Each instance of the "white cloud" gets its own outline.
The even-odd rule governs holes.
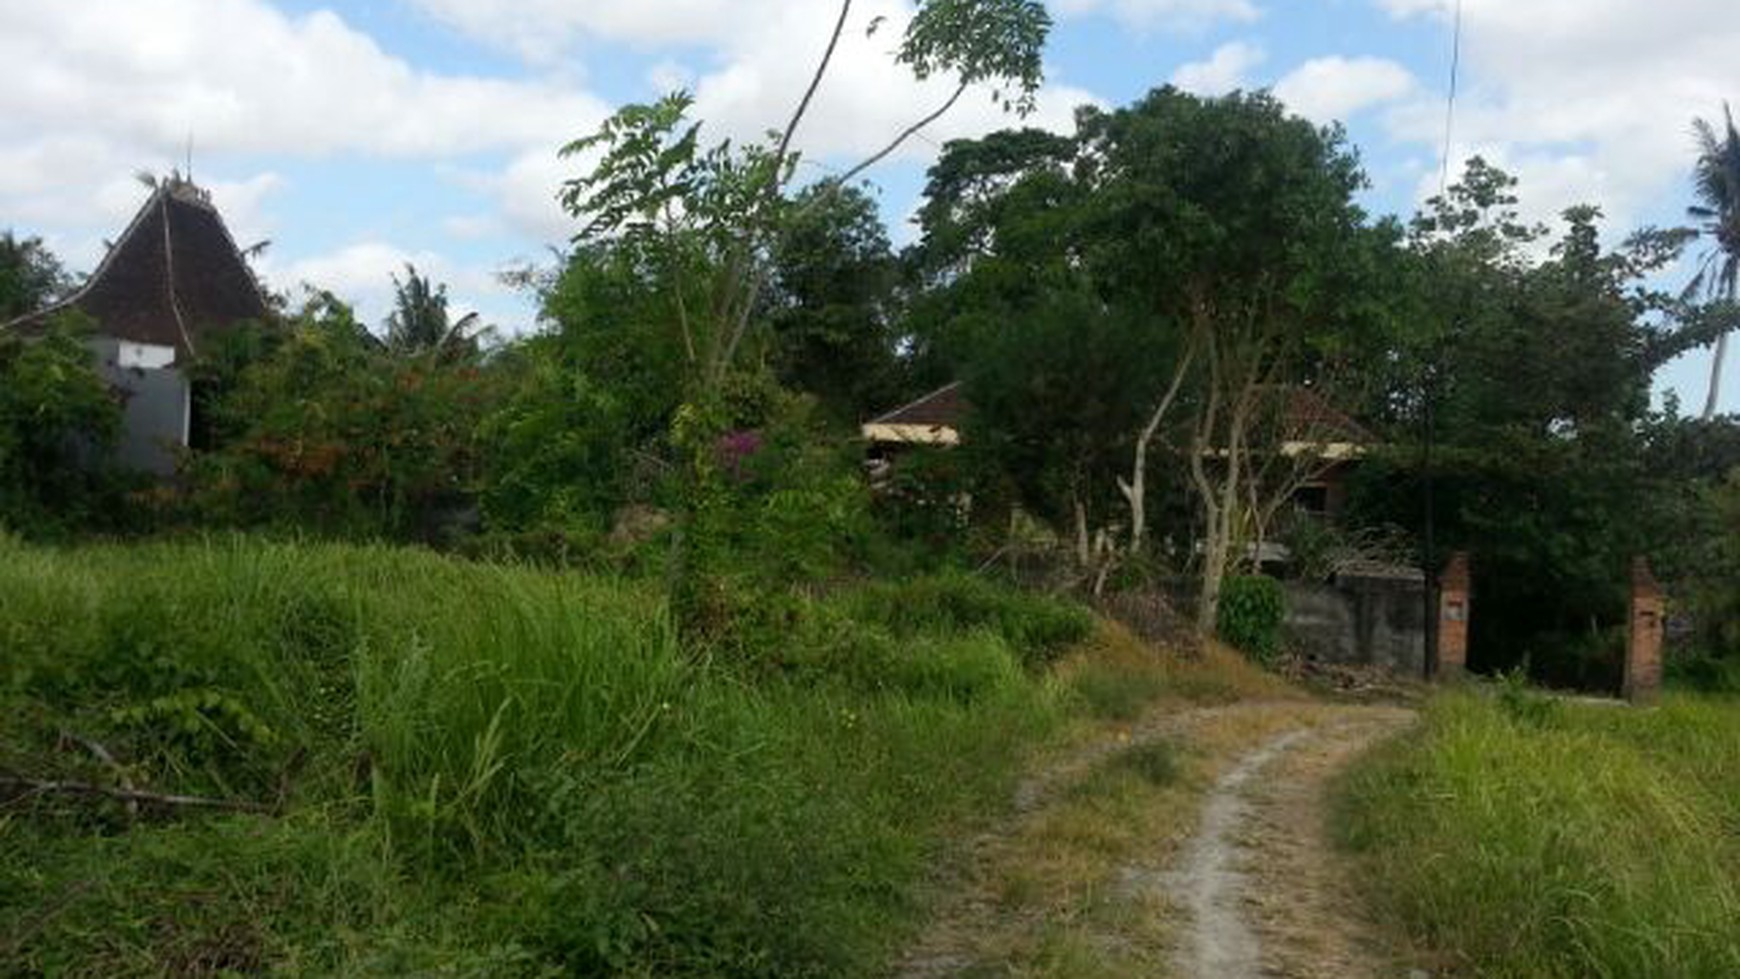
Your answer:
[[[1740,62],[1740,21],[1733,16],[1732,0],[1463,0],[1465,74],[1450,156],[1456,165],[1477,152],[1520,177],[1524,214],[1545,222],[1573,203],[1600,203],[1608,217],[1608,228],[1619,235],[1641,221],[1675,221],[1691,193],[1687,178],[1696,154],[1688,132],[1692,117],[1720,114],[1723,99],[1739,96],[1733,67]],[[1440,93],[1394,112],[1390,126],[1397,138],[1437,149],[1443,137],[1444,102]],[[1703,397],[1709,354],[1700,353],[1676,362],[1663,373],[1663,383],[1679,386],[1692,404]],[[1447,27],[1454,0],[1377,0],[1380,6],[1399,19],[1424,18]],[[1421,197],[1437,192],[1438,179],[1435,167],[1418,187]],[[1740,409],[1740,394],[1731,388],[1726,407]]]
[[[583,59],[588,44],[623,44],[650,51],[673,45],[701,46],[712,55],[708,68],[697,71],[670,61],[655,67],[648,81],[662,88],[674,81],[690,82],[697,99],[695,116],[707,120],[711,136],[753,140],[784,124],[816,68],[840,8],[813,0],[661,0],[657,3],[576,3],[571,0],[410,0],[414,4],[472,36],[513,50],[537,65],[567,55]],[[907,0],[858,0],[826,78],[796,143],[805,156],[839,163],[871,153],[900,130],[942,104],[953,89],[946,78],[920,83],[892,57],[914,8]],[[986,91],[973,91],[925,136],[934,141],[981,134],[1018,121],[994,107]],[[1052,83],[1040,94],[1040,112],[1026,123],[1060,130],[1072,126],[1074,108],[1095,98],[1082,89]],[[916,139],[901,158],[930,158],[934,148]],[[868,27],[880,19],[880,27],[871,37]]]
[[[1365,109],[1399,100],[1415,91],[1417,84],[1413,74],[1401,65],[1391,60],[1371,57],[1350,58],[1334,56],[1310,60],[1285,76],[1274,87],[1275,95],[1293,111],[1320,124],[1347,120]]]
[[[1523,200],[1532,216],[1546,219],[1572,203],[1599,202],[1619,227],[1656,215],[1682,193],[1694,154],[1688,127],[1693,116],[1718,114],[1723,99],[1735,97],[1733,65],[1740,62],[1740,21],[1733,18],[1731,0],[1529,0],[1464,0],[1463,79],[1452,158],[1458,162],[1477,151],[1504,161],[1523,177]],[[1399,108],[1389,120],[1395,137],[1437,149],[1443,138],[1444,106],[1442,81],[1436,93]],[[1401,19],[1424,17],[1448,26],[1449,0],[1377,0],[1381,7]]]
[[[514,308],[511,290],[500,282],[495,270],[458,264],[433,251],[407,248],[381,241],[359,241],[328,253],[284,263],[275,262],[270,255],[255,264],[260,275],[272,288],[288,293],[295,301],[304,285],[326,290],[353,305],[361,322],[379,331],[393,306],[393,277],[403,278],[408,264],[437,284],[449,285],[451,299],[450,312],[455,319],[473,311],[510,329],[517,324],[502,319],[504,312]]]
[[[1224,45],[1215,50],[1207,60],[1183,64],[1172,75],[1171,82],[1180,89],[1200,95],[1215,96],[1251,86],[1247,73],[1264,62],[1266,55],[1258,46],[1244,42],[1232,42]]]
[[[583,87],[588,46],[608,44],[646,58],[648,84],[692,83],[710,138],[757,139],[785,121],[819,57],[838,7],[813,0],[668,0],[611,3],[567,0],[407,0],[478,38],[517,52],[527,61],[523,77],[501,78],[451,72],[408,62],[329,9],[292,15],[269,0],[0,0],[0,58],[12,68],[0,93],[0,214],[48,237],[72,265],[88,268],[137,207],[143,193],[130,176],[141,165],[162,171],[180,160],[191,133],[200,177],[212,186],[241,244],[276,237],[271,218],[295,161],[316,159],[428,162],[432,178],[457,176],[492,203],[498,228],[535,241],[565,242],[576,228],[555,203],[556,190],[585,164],[555,158],[560,142],[596,128],[612,107]],[[909,0],[859,0],[831,70],[796,144],[813,164],[836,168],[872,152],[899,130],[942,103],[952,90],[945,78],[919,84],[891,57],[913,9]],[[425,248],[490,231],[486,215],[456,210],[427,216],[431,237],[409,250],[383,243],[377,231],[356,231],[360,245],[295,264],[296,242],[278,240],[279,274],[318,273],[337,289],[368,281],[379,295],[393,266],[407,254],[426,262]],[[910,163],[929,159],[941,141],[1018,123],[975,89],[945,119],[894,157]],[[1029,124],[1067,130],[1075,107],[1094,98],[1079,88],[1049,84]],[[886,22],[872,38],[866,29],[877,16]]]
[[[1252,0],[1052,0],[1051,5],[1060,17],[1074,17],[1102,13],[1109,15],[1138,30],[1161,28],[1187,32],[1200,30],[1218,22],[1226,21],[1248,23],[1257,20],[1262,12]]]
[[[163,171],[180,162],[191,136],[197,165],[240,241],[249,242],[273,236],[262,203],[283,181],[251,162],[238,175],[235,160],[269,155],[275,160],[343,155],[438,160],[491,150],[518,153],[593,126],[609,111],[602,100],[558,83],[450,75],[414,68],[327,10],[292,18],[262,0],[139,0],[43,4],[32,0],[0,0],[0,60],[12,67],[0,89],[0,213],[27,226],[47,229],[73,265],[87,268],[101,253],[101,237],[115,235],[139,204],[142,192],[131,176],[140,167]]]
[[[72,119],[85,129],[174,158],[190,134],[201,151],[317,155],[344,151],[421,158],[523,144],[600,119],[606,110],[601,100],[550,84],[442,74],[415,69],[327,10],[292,19],[261,0],[131,0],[125,3],[41,3],[34,0],[0,0],[0,59],[12,67],[0,94],[0,129],[11,135],[62,128]]]

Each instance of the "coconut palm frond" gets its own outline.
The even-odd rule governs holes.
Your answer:
[[[1740,295],[1740,129],[1736,125],[1731,106],[1723,104],[1722,129],[1701,118],[1693,121],[1692,130],[1698,153],[1693,172],[1694,203],[1686,213],[1701,224],[1699,231],[1708,243],[1706,252],[1700,257],[1697,270],[1681,298],[1734,302]],[[1718,337],[1704,419],[1709,420],[1717,409],[1728,335]]]
[[[1716,256],[1714,252],[1704,254],[1698,259],[1696,270],[1681,293],[1680,298],[1682,302],[1694,303],[1706,294],[1706,285],[1712,281],[1712,271]]]

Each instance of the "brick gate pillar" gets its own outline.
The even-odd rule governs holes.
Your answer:
[[[1469,558],[1467,552],[1455,552],[1440,578],[1439,586],[1437,642],[1435,679],[1442,682],[1454,681],[1462,678],[1466,670],[1471,589]]]
[[[1632,566],[1626,657],[1624,668],[1623,692],[1626,699],[1634,703],[1651,703],[1659,696],[1663,675],[1663,645],[1665,597],[1645,558],[1637,557]]]

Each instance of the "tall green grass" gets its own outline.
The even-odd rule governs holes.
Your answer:
[[[1676,697],[1655,711],[1564,704],[1514,692],[1498,701],[1460,694],[1433,703],[1418,734],[1383,751],[1349,776],[1342,789],[1341,814],[1347,843],[1364,859],[1375,899],[1429,948],[1445,954],[1468,975],[1487,977],[1642,977],[1682,979],[1740,976],[1740,702]]]
[[[1082,612],[963,579],[928,579],[794,602],[787,631],[727,657],[680,646],[654,590],[637,582],[453,561],[413,550],[225,540],[47,551],[0,539],[0,771],[113,783],[116,775],[64,734],[104,744],[137,785],[279,804],[275,816],[127,814],[122,807],[41,798],[0,802],[0,962],[24,974],[147,975],[222,971],[316,974],[851,976],[874,973],[911,912],[913,886],[952,825],[1004,798],[1025,749],[1059,723],[1057,686],[1032,667],[1090,624]],[[745,669],[746,654],[780,665]]]

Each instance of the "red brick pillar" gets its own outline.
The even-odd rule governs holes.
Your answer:
[[[1663,644],[1665,601],[1662,590],[1654,578],[1646,559],[1639,557],[1633,563],[1629,609],[1628,638],[1624,671],[1624,697],[1634,703],[1651,703],[1657,698],[1661,690],[1663,673]]]
[[[1440,579],[1439,585],[1437,642],[1435,679],[1446,682],[1461,679],[1466,670],[1471,589],[1469,558],[1467,552],[1456,552],[1452,556]]]

